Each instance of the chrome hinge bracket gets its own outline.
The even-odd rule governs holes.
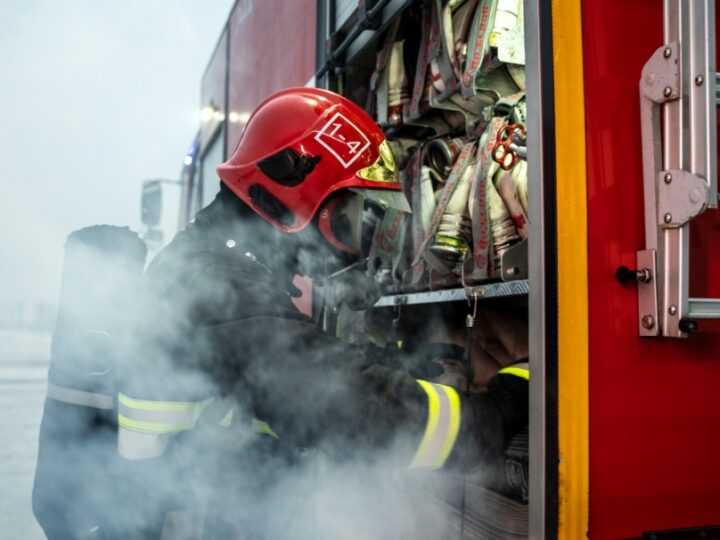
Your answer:
[[[706,210],[709,193],[709,187],[705,179],[699,176],[683,170],[672,170],[670,171],[662,171],[658,174],[657,181],[658,205],[657,224],[664,228],[679,228]]]
[[[638,289],[639,336],[659,336],[662,321],[660,319],[658,308],[658,298],[656,278],[656,254],[655,250],[639,250],[636,255],[636,260],[637,268],[648,271],[649,279],[638,281],[637,285]]]
[[[672,42],[657,49],[643,67],[641,78],[641,88],[643,95],[651,101],[660,104],[672,100],[680,98],[681,84],[679,62],[679,46],[678,42]]]

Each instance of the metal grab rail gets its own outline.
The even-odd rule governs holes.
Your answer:
[[[717,171],[717,133],[716,108],[720,103],[720,74],[715,70],[715,0],[699,0],[691,2],[664,0],[665,45],[656,50],[644,67],[640,82],[640,94],[644,184],[646,249],[637,252],[637,274],[645,279],[638,279],[638,327],[640,336],[685,337],[696,329],[698,318],[720,318],[720,299],[689,298],[689,222],[707,209],[718,206]]]

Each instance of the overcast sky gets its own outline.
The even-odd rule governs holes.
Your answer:
[[[138,227],[140,186],[145,178],[178,178],[185,152],[199,126],[200,79],[234,0],[0,0],[0,259],[0,304],[21,299],[54,301],[58,289],[63,243],[68,234],[79,227],[100,223]]]

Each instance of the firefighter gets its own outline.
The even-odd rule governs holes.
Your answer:
[[[127,514],[128,526],[147,535],[226,537],[232,522],[264,517],[265,525],[239,524],[259,535],[280,512],[260,505],[274,482],[283,481],[275,473],[314,447],[324,449],[337,460],[387,458],[383,466],[429,469],[474,468],[499,460],[508,441],[528,425],[528,373],[526,364],[500,370],[483,393],[468,395],[450,386],[417,379],[404,370],[400,354],[371,346],[353,347],[325,333],[293,304],[295,274],[320,279],[357,261],[364,253],[363,215],[368,205],[408,209],[392,153],[382,131],[359,107],[343,97],[317,88],[290,88],[268,97],[252,114],[231,157],[217,169],[222,182],[219,194],[153,261],[147,271],[148,301],[144,319],[135,330],[118,399],[119,451],[128,464],[126,474],[137,486]],[[222,501],[236,500],[231,513],[221,511]]]

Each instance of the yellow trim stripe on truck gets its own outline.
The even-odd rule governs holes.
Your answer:
[[[585,137],[582,22],[581,3],[574,0],[552,0],[552,25],[556,144],[557,226],[558,348],[558,394],[559,454],[558,485],[559,493],[558,538],[570,540],[586,538],[589,520],[589,409],[588,386],[588,313],[587,247],[586,143]]]

